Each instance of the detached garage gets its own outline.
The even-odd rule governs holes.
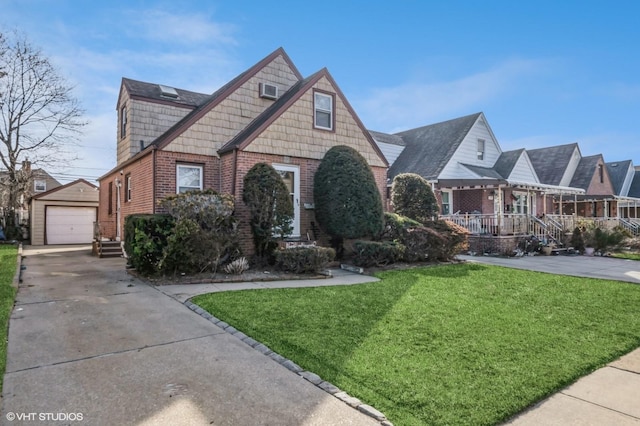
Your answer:
[[[82,179],[81,179],[34,196],[31,201],[31,245],[76,244],[91,244],[93,240],[93,225],[97,218],[97,212],[99,195],[97,187]]]

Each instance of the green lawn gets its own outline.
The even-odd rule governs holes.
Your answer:
[[[18,248],[14,245],[2,244],[0,247],[0,394],[2,390],[2,385],[6,363],[6,356],[9,318],[13,307],[15,297],[16,289],[11,285],[16,271]]]
[[[441,424],[489,425],[499,423],[588,373],[640,345],[640,285],[562,276],[473,264],[460,264],[380,273],[381,282],[361,285],[298,289],[256,290],[210,294],[197,297],[193,301],[221,319],[356,397],[382,411],[396,425]]]

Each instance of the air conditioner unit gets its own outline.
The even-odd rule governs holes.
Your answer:
[[[264,83],[260,83],[259,88],[260,86],[260,96],[261,98],[272,99],[274,100],[278,98],[278,86],[271,84]]]

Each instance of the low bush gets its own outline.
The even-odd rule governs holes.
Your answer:
[[[403,259],[405,252],[405,246],[396,242],[384,241],[380,242],[376,241],[357,241],[353,243],[354,249],[354,253],[353,260],[356,265],[365,267],[386,265],[397,262]]]
[[[163,256],[163,251],[167,243],[168,238],[172,233],[174,225],[174,221],[171,216],[158,214],[152,215],[130,215],[125,218],[124,233],[125,237],[124,246],[129,262],[139,273],[146,275],[151,275],[159,272],[159,264]]]
[[[403,259],[407,262],[418,262],[428,260],[435,260],[440,258],[444,249],[447,245],[447,239],[436,230],[423,226],[406,229],[401,240],[403,245],[406,247]]]
[[[409,228],[421,226],[421,223],[407,217],[395,213],[385,212],[384,215],[384,228],[381,234],[377,238],[378,240],[391,241],[399,241],[402,237],[404,231]]]
[[[468,230],[461,226],[449,220],[436,220],[425,222],[424,226],[437,231],[444,239],[444,244],[437,248],[437,250],[430,253],[432,260],[449,261],[453,259],[456,255],[468,250],[469,246],[468,238],[469,234]]]
[[[295,273],[314,273],[323,271],[335,257],[335,250],[331,248],[321,247],[300,247],[275,251],[276,266],[284,271]]]

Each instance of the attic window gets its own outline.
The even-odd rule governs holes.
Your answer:
[[[175,99],[177,99],[179,96],[177,92],[174,88],[163,85],[159,85],[159,87],[161,91],[161,96],[164,97]]]
[[[482,160],[484,159],[485,147],[485,140],[481,139],[478,139],[477,142],[477,158],[478,160]]]
[[[333,130],[334,117],[333,96],[324,93],[314,92],[314,127],[320,129],[329,130]]]
[[[46,181],[44,180],[35,180],[34,183],[34,192],[45,192],[46,190]]]

